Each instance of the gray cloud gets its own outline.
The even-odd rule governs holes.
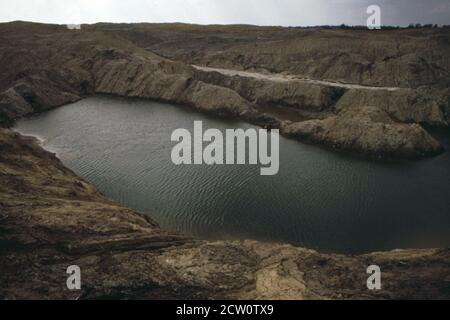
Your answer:
[[[382,25],[407,25],[411,23],[425,23],[450,24],[450,0],[444,0],[284,0],[130,0],[124,1],[102,0],[36,0],[32,1],[26,0],[0,0],[0,21],[4,22],[18,20],[52,23],[62,23],[127,22],[180,22],[206,24],[235,24],[240,23],[262,25],[304,26],[309,25],[365,24],[367,18],[366,9],[370,4],[378,4],[382,10]]]

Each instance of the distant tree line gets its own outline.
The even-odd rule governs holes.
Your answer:
[[[364,25],[350,25],[343,24],[339,25],[324,25],[310,26],[292,27],[290,28],[309,29],[319,28],[324,29],[343,29],[362,30],[366,30],[368,26]],[[382,26],[382,29],[407,29],[428,28],[450,28],[450,25],[443,25],[439,26],[438,24],[428,24],[412,23],[407,26],[408,27],[394,26]]]
[[[415,23],[410,23],[407,28],[439,28],[439,25],[435,24],[423,24],[423,25],[419,23],[413,24]],[[444,25],[443,28],[447,28],[450,27],[450,26],[446,25]]]

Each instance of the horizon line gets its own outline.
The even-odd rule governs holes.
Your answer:
[[[355,24],[344,24],[346,23],[339,24],[305,25],[262,25],[242,23],[225,24],[217,23],[193,23],[176,21],[174,22],[143,22],[145,21],[137,22],[116,22],[100,21],[88,23],[67,23],[45,22],[38,21],[18,20],[12,20],[8,21],[0,21],[0,24],[17,23],[27,23],[58,26],[73,25],[82,25],[111,24],[127,24],[131,25],[136,24],[166,24],[168,25],[173,24],[199,26],[250,26],[255,27],[298,28],[317,28],[330,27],[337,28],[341,27],[360,28],[367,28],[367,25]],[[412,22],[407,25],[381,25],[381,28],[405,28],[430,27],[435,28],[449,27],[450,24],[428,23],[419,23]]]

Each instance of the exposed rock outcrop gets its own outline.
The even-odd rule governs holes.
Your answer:
[[[397,122],[404,123],[411,123],[426,124],[432,126],[448,126],[450,119],[449,104],[450,93],[449,88],[445,89],[439,89],[423,87],[419,89],[403,89],[395,91],[354,90],[349,90],[340,98],[335,107],[337,111],[344,110],[348,108],[363,106],[373,106],[385,111]]]
[[[397,158],[401,157],[415,159],[439,153],[443,151],[442,146],[435,140],[418,124],[408,124],[396,123],[389,117],[387,113],[379,109],[372,107],[362,107],[355,110],[349,109],[345,109],[335,115],[322,120],[312,120],[289,124],[282,127],[282,132],[288,135],[312,142],[326,145],[332,148],[344,150],[386,158]]]
[[[249,101],[260,106],[269,106],[284,107],[315,112],[329,111],[334,106],[341,96],[345,93],[345,89],[294,81],[278,81],[274,78],[268,77],[264,79],[264,74],[253,73],[254,77],[245,76],[233,76],[222,74],[216,71],[204,71],[196,69],[196,78],[200,79],[205,82],[232,89]]]

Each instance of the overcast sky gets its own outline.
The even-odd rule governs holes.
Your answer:
[[[407,25],[412,22],[417,23],[450,24],[450,0],[270,0],[8,0],[0,0],[0,21],[5,22],[17,20],[52,23],[134,22],[180,22],[204,24],[244,24],[298,26],[315,25],[337,25],[343,23],[353,25],[364,25],[367,19],[366,8],[372,4],[378,4],[381,8],[382,25]]]

